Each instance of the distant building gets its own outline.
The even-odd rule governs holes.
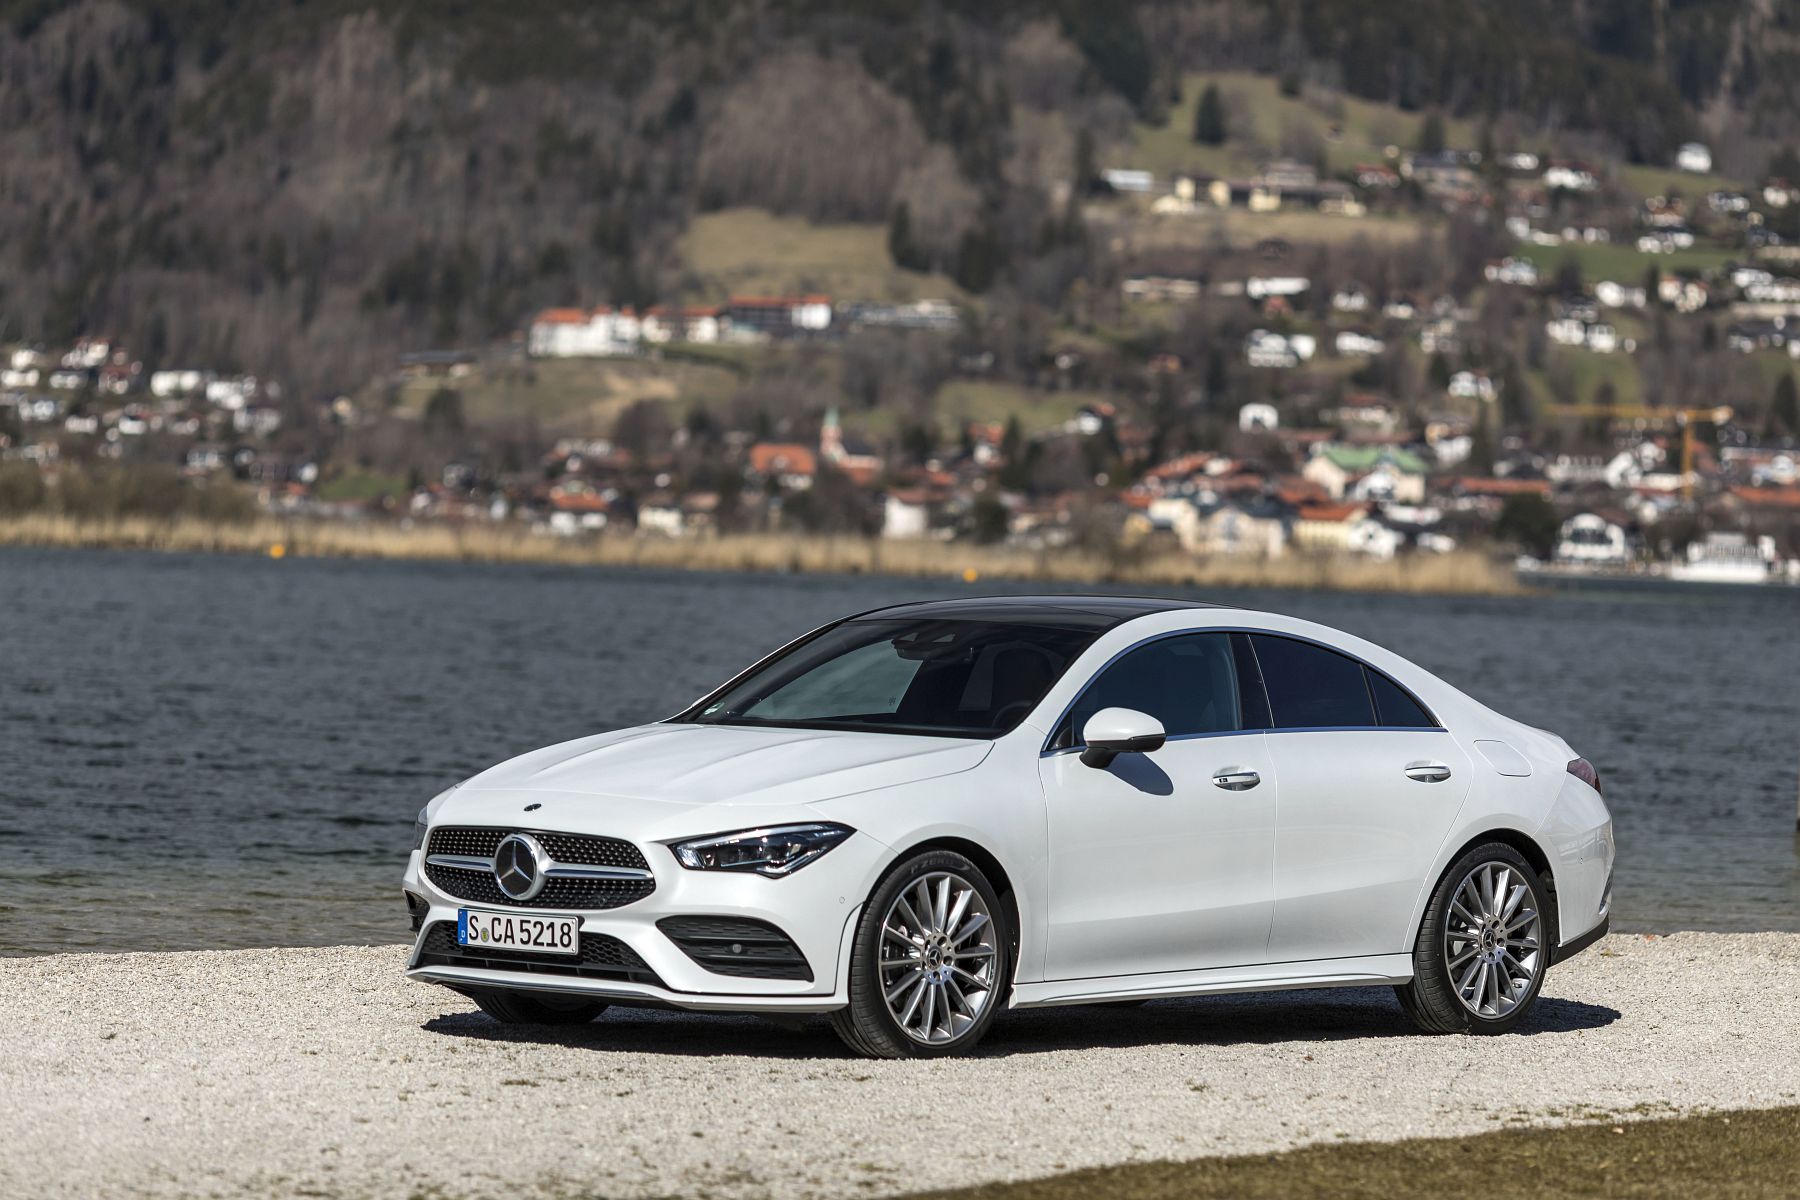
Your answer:
[[[1597,190],[1599,183],[1597,175],[1586,164],[1570,161],[1554,161],[1543,171],[1542,182],[1547,189],[1586,192]]]
[[[1489,281],[1504,284],[1531,287],[1538,286],[1539,274],[1536,264],[1529,259],[1509,257],[1487,265],[1484,269],[1485,278]]]
[[[1364,504],[1303,504],[1298,510],[1292,526],[1292,540],[1295,547],[1316,552],[1360,554],[1380,559],[1393,558],[1402,540],[1399,534],[1370,517]]]
[[[942,299],[924,299],[906,304],[882,304],[866,303],[849,306],[845,315],[849,324],[854,326],[911,329],[938,332],[953,332],[961,328],[961,314],[953,303]]]
[[[1295,367],[1314,356],[1317,346],[1316,340],[1312,335],[1298,334],[1283,335],[1266,330],[1258,329],[1251,332],[1245,340],[1246,359],[1251,366],[1282,369]]]
[[[1641,309],[1646,306],[1648,298],[1645,289],[1641,286],[1624,285],[1610,280],[1602,280],[1595,285],[1595,297],[1601,305],[1612,308],[1626,308]]]
[[[1383,446],[1361,446],[1328,442],[1317,445],[1301,472],[1303,478],[1319,484],[1333,500],[1341,500],[1354,491],[1359,491],[1370,499],[1412,504],[1423,503],[1425,492],[1426,464],[1419,456],[1405,449]]]
[[[725,309],[733,337],[745,337],[755,340],[780,339],[824,333],[832,327],[833,311],[830,298],[823,295],[799,296],[732,296]]]
[[[1560,528],[1554,555],[1556,561],[1584,565],[1624,566],[1630,558],[1626,534],[1621,527],[1591,513],[1582,513],[1568,519]]]
[[[930,534],[932,509],[928,493],[923,489],[894,489],[884,496],[882,537],[900,539],[922,538]]]
[[[149,383],[151,393],[158,398],[169,398],[192,395],[199,392],[207,381],[207,373],[196,369],[178,369],[153,371]]]
[[[1126,279],[1120,287],[1125,299],[1152,302],[1186,301],[1198,299],[1201,293],[1201,287],[1198,280],[1159,276],[1139,276]]]
[[[1238,426],[1242,432],[1273,431],[1279,428],[1280,423],[1278,410],[1268,403],[1252,402],[1241,406],[1238,415]]]
[[[1380,355],[1385,351],[1385,343],[1382,339],[1358,330],[1345,330],[1337,333],[1334,340],[1335,349],[1340,356],[1357,357],[1368,357]]]
[[[797,443],[758,443],[750,446],[748,468],[751,477],[759,481],[776,483],[790,491],[804,490],[811,487],[818,471],[817,456],[811,447]]]
[[[1712,156],[1707,146],[1697,142],[1689,142],[1679,146],[1676,157],[1676,166],[1682,171],[1699,174],[1709,173],[1712,169]]]
[[[722,338],[724,323],[723,309],[716,306],[695,306],[676,308],[658,306],[647,310],[639,324],[639,333],[642,341],[654,344],[681,342],[707,344],[719,342]]]
[[[543,310],[534,317],[528,329],[527,348],[531,357],[548,358],[625,356],[636,353],[642,333],[641,323],[634,309],[628,308],[617,310],[604,306],[595,309],[557,308]]]

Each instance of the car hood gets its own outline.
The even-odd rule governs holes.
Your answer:
[[[478,803],[483,792],[540,792],[612,798],[678,806],[730,805],[737,806],[805,804],[970,770],[992,749],[988,741],[886,734],[663,723],[593,736],[536,751],[502,763],[468,780],[449,800]]]

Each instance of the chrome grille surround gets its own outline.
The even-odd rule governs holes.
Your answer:
[[[428,837],[423,871],[432,884],[450,896],[475,903],[500,907],[591,911],[617,908],[640,900],[655,891],[655,880],[641,851],[631,842],[616,838],[505,827],[445,826],[433,829]],[[503,838],[515,832],[531,834],[554,861],[541,890],[527,900],[516,900],[502,893],[492,870],[492,858]]]

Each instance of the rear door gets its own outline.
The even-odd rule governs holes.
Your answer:
[[[1268,959],[1277,962],[1392,953],[1406,949],[1414,900],[1469,788],[1469,763],[1452,736],[1401,685],[1357,659],[1314,642],[1261,633],[1250,635],[1270,710],[1269,749],[1280,786],[1274,861],[1274,897]]]
[[[1230,637],[1223,633],[1195,633],[1155,639],[1128,651],[1101,672],[1064,716],[1040,765],[1047,808],[1050,859],[1046,978],[1065,979],[1180,971],[1261,962],[1271,915],[1276,785],[1261,716],[1242,713]],[[1081,732],[1092,713],[1114,705],[1141,711],[1161,720],[1169,741],[1154,753],[1121,755],[1104,769],[1081,763]]]

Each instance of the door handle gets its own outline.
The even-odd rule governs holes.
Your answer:
[[[1410,764],[1404,768],[1404,773],[1408,778],[1418,782],[1431,783],[1443,782],[1449,779],[1452,774],[1450,767],[1440,763],[1421,762]]]
[[[1253,788],[1260,783],[1260,776],[1257,772],[1249,770],[1229,770],[1220,772],[1211,777],[1214,785],[1224,790],[1241,791]]]

